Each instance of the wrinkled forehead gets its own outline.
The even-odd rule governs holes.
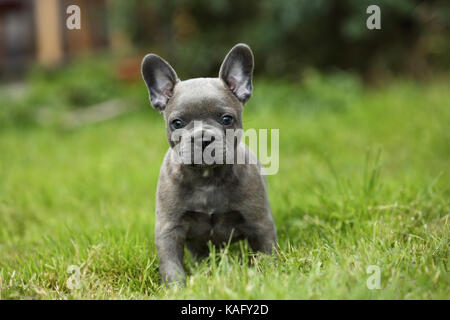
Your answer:
[[[224,84],[222,80],[215,78],[199,78],[178,82],[175,87],[173,95],[170,99],[166,109],[167,114],[180,113],[194,115],[198,113],[209,113],[228,112],[238,114],[242,111],[242,107],[240,103]]]

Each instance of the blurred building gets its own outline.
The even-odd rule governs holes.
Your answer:
[[[107,26],[107,0],[0,0],[0,76],[17,74],[26,69],[29,64],[36,61],[45,66],[55,66],[71,57],[87,51],[105,48],[110,44]],[[68,5],[78,5],[81,10],[81,29],[69,30],[66,26],[66,19],[70,16],[66,12]]]

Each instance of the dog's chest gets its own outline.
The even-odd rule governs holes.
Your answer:
[[[186,200],[187,207],[186,209],[190,211],[202,212],[210,215],[214,213],[229,211],[230,209],[228,196],[224,189],[220,186],[214,185],[203,185],[191,189]]]

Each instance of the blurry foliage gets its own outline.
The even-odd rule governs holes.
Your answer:
[[[120,84],[112,77],[111,62],[100,59],[91,60],[77,61],[61,69],[49,70],[36,69],[32,71],[29,77],[29,82],[31,86],[30,98],[35,104],[42,105],[60,105],[72,107],[82,107],[101,102],[116,94],[120,88]]]
[[[422,76],[429,72],[431,67],[446,68],[450,66],[448,55],[449,48],[450,5],[448,1],[441,0],[429,1],[407,0],[318,0],[314,1],[302,0],[247,0],[211,0],[207,1],[193,0],[154,0],[150,2],[141,0],[115,0],[112,7],[111,25],[128,34],[134,45],[161,54],[174,64],[179,74],[184,77],[204,75],[215,75],[225,52],[236,42],[249,43],[256,53],[256,72],[275,75],[301,76],[302,68],[312,65],[323,70],[332,67],[354,70],[370,77],[381,74],[402,72]],[[366,8],[372,4],[380,5],[382,30],[367,30],[366,25]]]
[[[106,56],[100,56],[96,58],[83,58],[73,61],[62,68],[52,69],[47,69],[36,66],[28,75],[26,88],[19,97],[12,95],[6,90],[0,90],[0,99],[2,103],[0,110],[0,129],[9,125],[32,125],[38,122],[51,122],[67,110],[89,107],[110,99],[123,98],[133,104],[139,103],[148,106],[148,100],[140,99],[139,94],[146,96],[145,86],[140,83],[125,84],[117,78],[114,59]]]
[[[245,108],[255,113],[272,111],[266,108],[271,105],[271,109],[276,109],[282,112],[290,112],[294,114],[298,112],[307,113],[320,113],[321,111],[334,112],[339,112],[346,111],[348,106],[359,101],[363,94],[363,89],[361,81],[357,75],[343,72],[336,72],[325,75],[313,69],[307,69],[304,74],[302,83],[282,81],[265,80],[255,81],[254,93]]]

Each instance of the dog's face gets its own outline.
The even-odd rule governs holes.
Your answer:
[[[249,47],[243,44],[239,44],[232,48],[223,61],[218,78],[199,78],[183,81],[179,80],[174,70],[168,63],[158,56],[150,54],[143,59],[142,66],[142,74],[149,91],[150,98],[152,105],[164,115],[167,136],[170,146],[177,151],[183,164],[201,167],[229,163],[236,153],[237,142],[240,138],[240,129],[242,129],[242,111],[244,103],[251,97],[252,87],[253,55]]]

